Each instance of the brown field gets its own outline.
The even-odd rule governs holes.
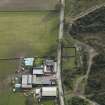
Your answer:
[[[59,1],[57,0],[0,0],[0,11],[17,11],[32,10],[55,10],[57,2]]]

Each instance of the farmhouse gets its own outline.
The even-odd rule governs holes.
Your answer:
[[[56,68],[57,70],[56,66],[57,68],[57,64],[54,60],[50,60],[46,59],[44,65],[44,73],[56,73]]]

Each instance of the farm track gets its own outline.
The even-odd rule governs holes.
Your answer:
[[[60,0],[61,4],[60,13],[60,20],[59,25],[60,23],[59,28],[59,33],[58,37],[59,41],[58,42],[58,46],[57,59],[57,81],[58,85],[59,95],[60,105],[65,105],[64,100],[64,96],[62,84],[61,70],[61,65],[62,51],[62,42],[63,36],[64,32],[63,34],[64,24],[64,12],[65,4],[65,0]]]
[[[73,22],[75,21],[82,18],[95,11],[103,7],[105,7],[105,3],[102,4],[93,6],[92,8],[87,9],[87,10],[82,12],[76,16],[72,18],[68,17],[66,17],[66,21],[70,23],[71,24],[75,23]]]

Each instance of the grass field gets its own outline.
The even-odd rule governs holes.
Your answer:
[[[52,47],[56,45],[57,42],[56,42],[58,30],[57,28],[58,26],[58,18],[57,14],[46,12],[1,12],[0,15],[0,58],[10,57],[23,56],[28,56],[43,55],[49,51]]]
[[[58,28],[58,20],[59,16],[56,13],[52,12],[0,12],[0,58],[5,58],[25,56],[30,56],[28,57],[37,56],[41,56],[46,55],[53,50],[55,53],[56,51],[57,40]],[[0,105],[25,105],[25,97],[21,94],[14,94],[10,95],[10,83],[9,85],[11,75],[13,74],[18,67],[18,60],[11,60],[6,61],[4,60],[0,60]]]
[[[26,100],[24,95],[19,93],[14,93],[16,94],[12,93],[13,94],[9,95],[11,93],[8,92],[4,93],[3,91],[2,98],[1,100],[0,98],[0,105],[25,105],[25,100]]]
[[[71,48],[63,48],[63,54],[62,54],[64,56],[64,58],[62,59],[62,68],[68,70],[69,69],[71,70],[76,67],[76,63],[75,63],[76,62],[76,50],[75,47],[71,47]],[[67,56],[67,57],[66,56]],[[65,57],[66,57],[66,58]]]
[[[54,103],[57,103],[53,100],[44,100],[39,104],[42,105],[57,105]]]

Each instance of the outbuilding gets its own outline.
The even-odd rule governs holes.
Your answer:
[[[33,66],[34,60],[34,58],[24,58],[25,66]]]
[[[51,78],[49,77],[44,76],[42,77],[38,77],[35,75],[33,75],[32,81],[33,85],[51,85],[52,83]]]
[[[57,97],[57,87],[42,87],[42,97]]]
[[[44,74],[43,69],[44,68],[34,68],[33,71],[33,75],[43,75]]]
[[[32,75],[22,75],[22,88],[32,88]]]

